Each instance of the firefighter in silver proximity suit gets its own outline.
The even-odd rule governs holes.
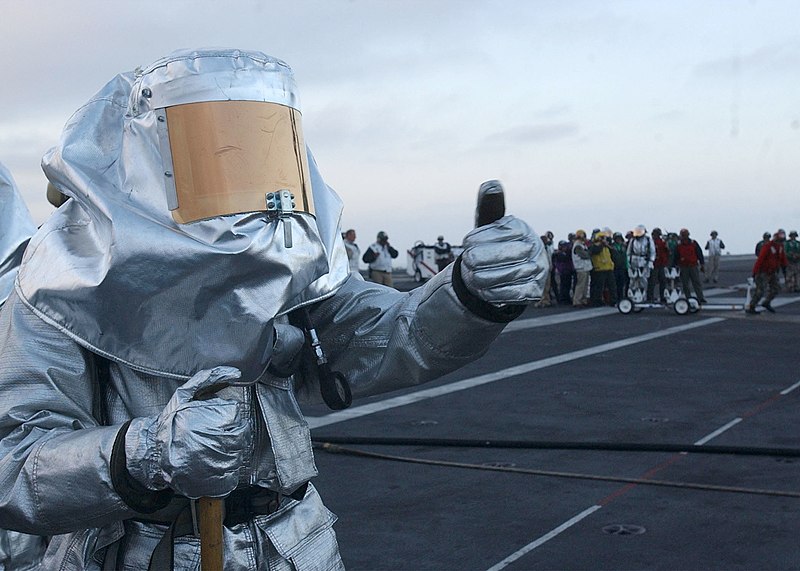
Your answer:
[[[35,225],[10,172],[4,165],[0,162],[0,308],[11,293],[24,250],[36,229]]]
[[[35,225],[10,172],[4,165],[0,162],[0,310],[12,290],[24,250],[36,229]],[[45,549],[45,538],[20,533],[16,531],[0,529],[0,571],[25,571],[35,568]]]
[[[631,300],[638,303],[646,300],[647,286],[651,271],[653,268],[656,255],[655,245],[652,239],[648,234],[644,225],[637,225],[633,231],[633,236],[627,247],[629,283],[628,296]]]
[[[297,402],[320,399],[319,377],[307,358],[307,336],[292,317],[307,307],[331,366],[345,375],[356,398],[425,382],[475,360],[527,303],[539,298],[549,265],[535,231],[511,215],[469,232],[458,261],[413,292],[403,293],[365,281],[351,272],[338,225],[343,204],[323,179],[303,140],[299,102],[291,70],[283,62],[257,52],[210,49],[176,52],[146,68],[115,77],[69,119],[58,145],[43,158],[43,170],[54,187],[70,198],[32,239],[17,285],[0,317],[0,524],[24,532],[52,536],[43,564],[47,569],[196,568],[200,543],[193,527],[193,498],[225,497],[225,569],[341,569],[333,525],[336,518],[324,506],[310,481],[317,473],[308,428]]]

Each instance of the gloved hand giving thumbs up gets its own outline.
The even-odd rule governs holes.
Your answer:
[[[504,216],[503,188],[499,181],[492,180],[482,184],[479,191],[476,218],[477,227],[466,235],[463,241],[464,250],[460,257],[460,276],[467,290],[476,297],[493,305],[524,305],[540,299],[548,278],[550,265],[545,248],[540,239],[524,221],[513,216]]]

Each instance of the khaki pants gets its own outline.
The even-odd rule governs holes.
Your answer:
[[[763,296],[763,305],[769,305],[773,299],[777,296],[780,291],[780,287],[777,272],[769,273],[758,273],[755,278],[756,287],[751,300],[750,308],[754,309]]]
[[[369,279],[373,282],[391,287],[393,287],[392,273],[384,271],[369,269]]]
[[[577,278],[572,300],[573,302],[573,306],[580,306],[588,303],[589,279],[590,271],[576,271]]]
[[[705,270],[705,277],[706,281],[711,280],[715,283],[717,283],[719,275],[719,271],[720,257],[722,256],[716,255],[710,255],[706,257]]]

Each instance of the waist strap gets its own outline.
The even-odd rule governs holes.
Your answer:
[[[167,507],[151,514],[140,514],[134,521],[167,525],[167,529],[152,553],[148,571],[174,570],[174,538],[193,534],[199,538],[199,528],[195,502],[187,498],[177,497]],[[258,515],[267,515],[277,512],[285,500],[291,499],[299,501],[304,498],[309,483],[305,483],[288,496],[261,487],[247,487],[235,490],[224,499],[224,515],[223,526],[229,528],[248,521]],[[122,539],[109,546],[104,560],[104,571],[108,571],[119,568],[118,556]]]

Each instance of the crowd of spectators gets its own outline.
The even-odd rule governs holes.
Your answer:
[[[718,283],[719,258],[725,246],[713,230],[704,248],[692,238],[688,229],[682,229],[678,232],[664,232],[659,228],[653,228],[649,234],[641,224],[624,235],[609,228],[595,228],[590,235],[580,228],[555,244],[553,233],[548,231],[541,238],[552,259],[550,287],[537,306],[542,307],[558,304],[570,304],[575,307],[613,306],[620,300],[629,296],[630,288],[642,287],[641,297],[648,302],[664,302],[668,268],[679,268],[682,291],[697,298],[700,303],[705,303],[702,281]]]
[[[695,297],[701,305],[706,302],[702,284],[719,283],[719,260],[726,246],[714,229],[702,248],[685,227],[678,232],[665,232],[656,227],[648,234],[645,226],[640,225],[624,234],[607,228],[595,228],[590,235],[580,228],[556,244],[553,232],[549,231],[540,237],[552,261],[549,284],[537,306],[544,307],[561,304],[583,307],[613,306],[626,297],[641,295],[635,302],[666,303],[665,294],[668,288],[668,276],[675,278],[676,268],[681,290],[687,297]],[[767,311],[774,311],[770,303],[781,289],[776,272],[782,270],[785,276],[785,292],[800,293],[800,243],[797,230],[790,231],[788,241],[784,231],[780,228],[774,235],[766,231],[754,249],[758,259],[753,271],[756,288],[748,313],[754,313],[758,300]],[[399,254],[390,246],[385,232],[379,232],[375,243],[362,256],[355,242],[356,232],[351,229],[342,234],[350,261],[351,271],[358,272],[359,259],[369,266],[368,279],[391,286],[391,262]],[[453,247],[440,235],[434,245],[437,270],[441,270],[454,260]]]

